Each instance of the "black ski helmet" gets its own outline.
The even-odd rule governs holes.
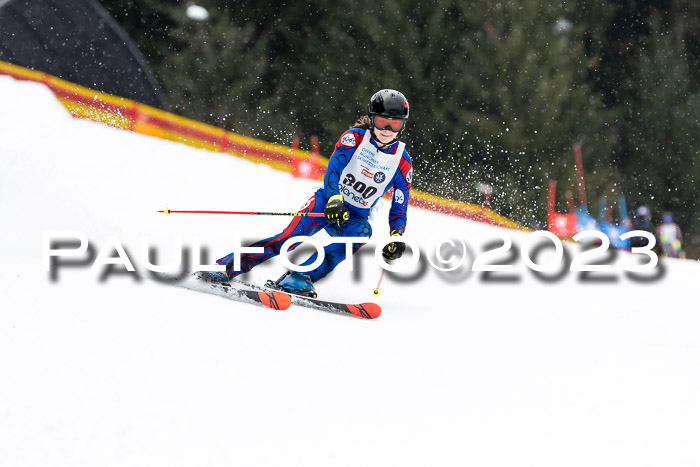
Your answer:
[[[373,132],[374,128],[373,116],[377,115],[388,118],[407,121],[409,116],[409,105],[407,100],[401,92],[390,89],[384,89],[375,93],[372,97],[368,106],[367,111],[370,123],[370,132]],[[390,144],[398,141],[405,128],[405,122],[404,127],[398,132],[396,137]]]

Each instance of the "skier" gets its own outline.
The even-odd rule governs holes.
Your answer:
[[[383,89],[373,95],[367,108],[367,115],[362,117],[348,130],[341,135],[329,160],[323,187],[318,189],[299,211],[305,213],[324,213],[325,217],[295,217],[281,233],[259,241],[248,246],[265,248],[263,253],[241,254],[241,270],[233,271],[234,252],[217,260],[218,264],[226,266],[225,280],[229,280],[252,269],[259,264],[279,254],[282,244],[291,237],[312,235],[323,229],[332,237],[371,237],[372,229],[369,220],[371,209],[386,192],[394,188],[393,199],[389,215],[390,235],[399,237],[403,235],[406,227],[407,211],[413,171],[411,160],[405,149],[405,143],[399,141],[409,116],[409,105],[403,94],[395,90]],[[274,283],[268,282],[269,286],[291,293],[315,298],[316,294],[313,283],[326,276],[345,258],[346,247],[344,243],[332,243],[324,248],[325,256],[323,262],[315,270],[305,273],[288,271]],[[398,240],[383,247],[383,258],[391,260],[402,257],[406,245]],[[317,252],[300,265],[309,265],[316,261]],[[352,252],[357,251],[363,244],[353,244]]]
[[[662,256],[677,258],[682,256],[682,246],[681,242],[682,238],[682,233],[680,228],[673,220],[671,213],[665,212],[662,218],[662,223],[656,228],[656,235],[659,241]]]
[[[650,209],[644,205],[640,205],[633,215],[632,220],[633,230],[642,230],[654,234],[654,229],[652,221],[652,215]],[[635,236],[630,238],[630,247],[642,247],[647,245],[648,241],[645,237]]]

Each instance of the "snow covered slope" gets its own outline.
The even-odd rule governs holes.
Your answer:
[[[588,275],[567,271],[536,276],[519,254],[528,235],[414,209],[409,210],[408,234],[424,249],[438,233],[464,240],[469,252],[465,267],[443,274],[423,260],[418,272],[384,278],[380,302],[384,315],[372,322],[300,308],[273,311],[163,285],[144,278],[143,243],[151,246],[160,265],[174,258],[177,239],[191,249],[198,239],[210,262],[229,251],[234,234],[267,235],[282,230],[288,218],[156,214],[158,209],[259,210],[297,210],[318,183],[298,180],[260,165],[71,118],[42,85],[0,78],[0,454],[2,466],[251,465],[377,465],[588,466],[699,465],[700,421],[700,322],[695,291],[700,275],[700,265],[692,261],[662,260],[649,279],[633,279],[616,262],[634,260],[627,254],[590,260],[616,265],[609,272]],[[362,250],[351,272],[339,270],[316,286],[322,297],[366,302],[380,274],[372,256],[375,240]],[[43,271],[43,235],[50,231],[81,231],[91,248],[72,265],[56,264],[51,273]],[[517,246],[489,262],[514,264],[514,271],[489,275],[469,270],[477,254],[495,248],[503,235]],[[91,266],[98,254],[114,255],[114,239],[123,245],[139,274]],[[258,282],[278,276],[284,269],[277,259],[255,270],[248,279]],[[372,222],[377,238],[387,234],[387,202]],[[576,246],[565,247],[570,259],[582,254]],[[538,260],[545,262],[553,250],[546,249]]]

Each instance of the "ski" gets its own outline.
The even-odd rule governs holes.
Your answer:
[[[285,310],[289,308],[291,304],[291,296],[281,291],[266,290],[262,290],[252,285],[237,281],[230,283],[213,279],[211,274],[200,272],[196,272],[181,279],[170,278],[164,281],[168,283],[191,290],[215,295],[237,301],[259,305],[268,308],[276,310]]]
[[[286,310],[292,305],[296,305],[328,312],[358,317],[364,319],[375,319],[381,315],[381,307],[375,303],[368,303],[352,304],[325,300],[292,294],[269,287],[243,282],[237,279],[227,282],[223,280],[217,280],[216,273],[195,272],[183,278],[158,278],[158,282],[164,282],[191,290],[216,295],[229,299],[258,305],[277,310]]]
[[[312,298],[290,294],[292,304],[325,311],[347,315],[350,315],[365,319],[375,319],[381,315],[381,308],[378,304],[369,302],[360,304],[352,304],[337,302],[322,300],[316,298]]]
[[[309,308],[335,313],[354,316],[365,319],[375,319],[381,315],[381,308],[378,304],[369,302],[368,303],[354,304],[330,301],[290,293],[285,291],[290,297],[292,304]],[[257,290],[279,291],[278,287],[274,281],[268,280],[264,287],[254,286]]]

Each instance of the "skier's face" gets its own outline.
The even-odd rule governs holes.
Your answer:
[[[405,120],[383,117],[378,115],[372,117],[373,119],[374,127],[381,130],[384,129],[389,130],[393,132],[398,132],[402,130],[405,124]]]
[[[390,130],[386,129],[378,130],[380,129],[374,128],[374,136],[380,143],[385,144],[390,142],[395,139],[398,132],[394,132]]]
[[[372,117],[373,120],[374,134],[376,140],[383,144],[387,144],[396,139],[397,135],[403,128],[406,120],[389,118],[377,115]]]

